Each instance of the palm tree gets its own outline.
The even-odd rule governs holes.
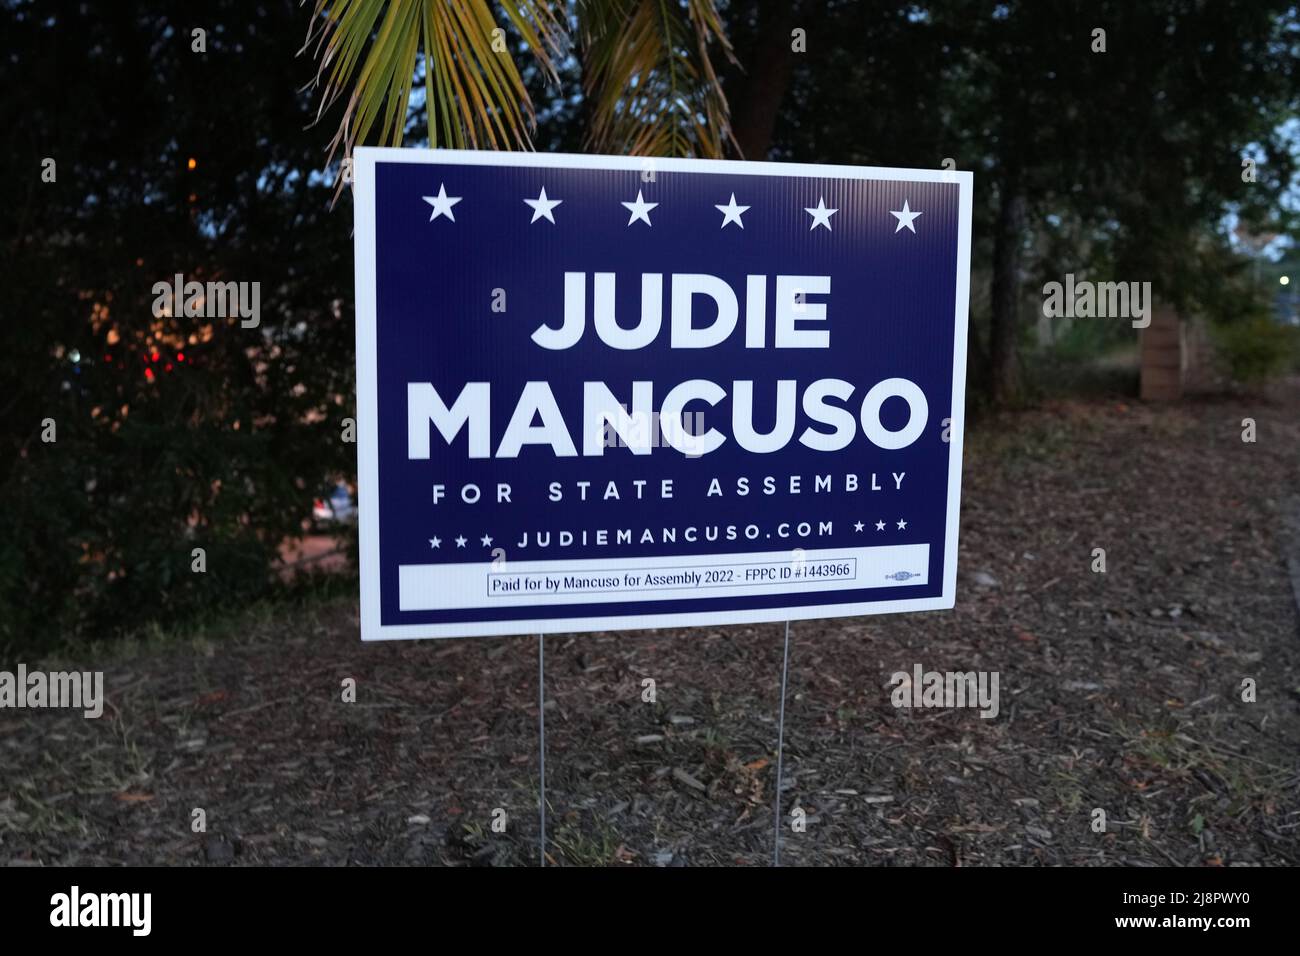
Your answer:
[[[714,50],[735,63],[715,0],[497,0],[316,0],[307,40],[319,62],[316,84],[323,87],[318,117],[346,96],[342,118],[330,146],[331,159],[340,148],[345,156],[372,135],[380,144],[401,145],[407,128],[409,105],[418,82],[423,86],[429,146],[528,150],[537,115],[509,45],[526,50],[549,81],[558,82],[558,68],[580,64],[588,121],[588,147],[595,151],[637,155],[721,157],[732,140],[728,105],[710,59]],[[504,15],[502,23],[493,18],[494,7]]]

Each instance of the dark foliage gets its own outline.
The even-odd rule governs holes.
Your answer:
[[[341,441],[342,418],[352,415],[351,218],[346,195],[331,213],[332,188],[317,169],[325,154],[304,85],[313,68],[296,54],[306,27],[298,4],[203,1],[184,4],[6,3],[0,10],[0,120],[10,140],[0,159],[7,200],[0,204],[0,362],[5,382],[0,417],[0,644],[24,645],[93,630],[98,635],[246,601],[271,587],[271,561],[284,537],[297,534],[326,475],[354,470],[353,446]],[[153,285],[178,273],[188,280],[260,283],[260,326],[246,329],[239,318],[155,317]],[[193,548],[206,551],[206,573],[194,572]],[[195,28],[206,29],[206,53],[193,51]],[[55,161],[55,182],[43,181],[46,157]]]

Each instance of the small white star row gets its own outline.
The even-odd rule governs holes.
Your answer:
[[[464,548],[468,540],[470,540],[459,534],[454,540],[457,548]],[[439,549],[442,543],[442,539],[436,536],[429,539],[431,549]],[[482,547],[491,547],[493,542],[492,536],[487,535],[483,535],[480,540]]]
[[[875,529],[877,532],[886,530],[886,522],[882,520],[878,520],[875,524]],[[905,530],[907,526],[907,520],[899,519],[896,523],[897,530]],[[862,532],[865,526],[863,522],[859,521],[854,524],[854,532]]]
[[[448,196],[444,184],[440,184],[438,195],[421,197],[432,209],[429,222],[443,216],[455,223],[452,207],[464,198]],[[543,186],[537,199],[522,199],[534,211],[529,224],[544,219],[555,225],[554,209],[565,200],[548,198]],[[627,226],[640,221],[651,227],[650,212],[660,204],[645,201],[639,189],[635,202],[621,202],[630,214]],[[752,206],[738,205],[733,191],[728,205],[714,205],[724,215],[720,229],[732,223],[744,229],[743,215]],[[805,208],[805,212],[812,216],[810,231],[821,225],[832,232],[831,216],[838,212],[837,208],[826,208],[824,197],[820,197],[817,207]],[[895,234],[905,228],[916,234],[915,219],[924,213],[911,210],[905,199],[902,210],[889,212],[897,221]]]

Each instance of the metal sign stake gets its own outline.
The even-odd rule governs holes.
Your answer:
[[[774,807],[774,846],[773,867],[780,866],[781,816],[781,794],[783,755],[784,718],[790,644],[790,624],[788,620],[785,624],[783,665],[781,683],[781,698],[778,728],[778,745]]]
[[[544,635],[538,634],[539,690],[539,746],[540,764],[539,777],[540,853],[540,866],[544,868],[546,864],[546,785],[545,762],[545,722],[544,713],[545,701],[544,678]]]

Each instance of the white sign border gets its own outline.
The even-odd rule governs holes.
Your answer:
[[[360,628],[363,641],[628,630],[748,623],[761,623],[950,609],[955,606],[961,470],[963,453],[973,175],[970,171],[908,169],[833,165],[547,153],[375,147],[358,147],[353,155],[357,424],[360,590]],[[384,625],[381,621],[377,425],[377,317],[375,267],[375,167],[378,162],[639,171],[650,161],[656,171],[920,182],[958,183],[959,207],[947,516],[941,596],[927,598],[823,605],[651,614],[431,624]]]

